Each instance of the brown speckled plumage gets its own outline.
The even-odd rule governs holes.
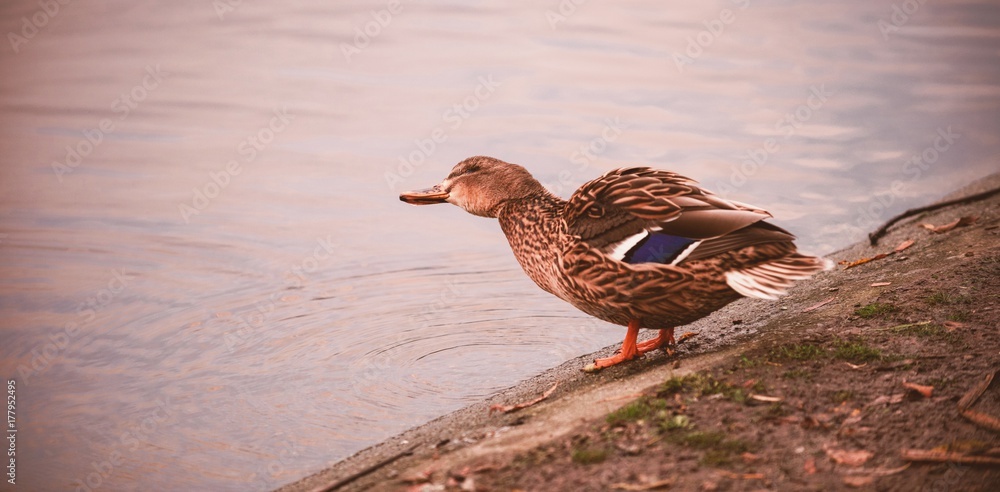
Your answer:
[[[699,188],[694,181],[671,172],[645,168],[616,169],[582,186],[568,201],[552,195],[522,167],[487,157],[472,157],[458,164],[444,182],[431,189],[401,194],[401,200],[416,204],[451,202],[476,215],[497,218],[515,256],[527,275],[540,287],[593,316],[609,322],[631,327],[622,354],[613,361],[599,360],[598,368],[628,360],[663,343],[641,344],[637,354],[627,345],[639,327],[661,329],[662,342],[672,342],[672,328],[696,321],[744,295],[774,299],[792,284],[828,266],[826,260],[797,254],[791,234],[763,221],[771,215],[753,206],[725,200]],[[687,242],[684,251],[656,251],[650,242],[646,254],[660,255],[673,261],[628,262],[623,255],[632,254],[654,234]]]

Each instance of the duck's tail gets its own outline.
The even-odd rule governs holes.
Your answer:
[[[796,253],[791,255],[742,269],[729,271],[725,275],[727,284],[743,296],[772,300],[786,294],[788,289],[797,281],[806,279],[819,272],[832,269],[834,265],[832,261],[824,258],[803,255]]]

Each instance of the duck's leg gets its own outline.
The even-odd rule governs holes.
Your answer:
[[[638,320],[630,320],[627,328],[627,332],[620,351],[611,357],[596,359],[593,364],[587,365],[583,370],[587,372],[593,372],[619,363],[637,358],[641,355],[637,349],[636,342],[640,327]]]
[[[639,354],[644,354],[648,352],[653,351],[665,345],[675,345],[674,334],[674,328],[668,328],[666,329],[660,329],[657,337],[637,344],[637,350]]]

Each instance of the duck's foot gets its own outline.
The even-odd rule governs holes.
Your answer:
[[[671,328],[659,330],[659,335],[655,338],[637,344],[637,351],[642,354],[653,351],[666,345],[675,345],[676,343],[674,339],[674,329]]]
[[[626,336],[619,352],[610,357],[597,359],[591,364],[589,364],[582,369],[586,372],[596,372],[604,368],[608,367],[630,360],[636,359],[642,355],[637,348],[636,340],[639,332],[639,324],[638,320],[633,320],[629,322]]]

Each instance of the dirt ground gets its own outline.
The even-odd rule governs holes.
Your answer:
[[[576,359],[531,381],[362,452],[325,471],[281,490],[522,490],[526,491],[683,490],[807,490],[1000,491],[1000,431],[987,428],[1000,422],[1000,381],[995,381],[971,404],[963,396],[1000,368],[1000,195],[990,199],[928,213],[896,225],[876,248],[861,243],[830,256],[836,261],[850,262],[890,252],[912,239],[912,247],[845,270],[844,264],[803,284],[780,302],[741,301],[679,332],[694,331],[700,334],[681,345],[674,356],[660,353],[592,375],[578,370],[596,355]],[[489,408],[533,400],[558,382],[546,400],[513,413],[489,412]],[[945,225],[962,217],[977,217],[974,223],[935,234],[921,224]],[[940,463],[906,459],[919,450],[949,457]],[[1000,182],[995,175],[977,186],[988,189]]]

